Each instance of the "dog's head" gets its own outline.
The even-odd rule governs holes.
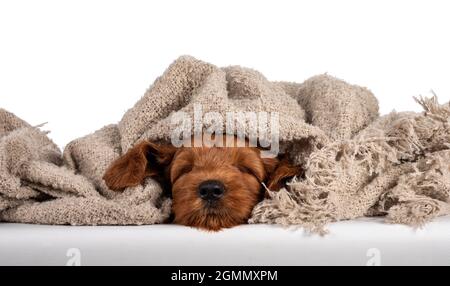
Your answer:
[[[211,230],[217,230],[245,223],[250,216],[253,208],[264,196],[263,182],[271,190],[278,190],[285,180],[300,173],[299,167],[289,165],[286,160],[277,158],[261,158],[261,149],[254,147],[248,147],[248,143],[244,141],[244,147],[186,147],[176,148],[171,145],[156,144],[148,141],[144,141],[128,151],[125,155],[116,160],[108,169],[104,176],[105,183],[113,190],[121,190],[127,187],[139,185],[147,177],[152,177],[165,187],[170,189],[173,199],[173,211],[175,223]],[[239,146],[236,139],[234,138],[235,146]]]

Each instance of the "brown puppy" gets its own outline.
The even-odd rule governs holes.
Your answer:
[[[234,146],[247,146],[245,147],[186,147],[176,148],[171,145],[165,145],[157,144],[147,141],[142,142],[131,149],[124,155],[112,163],[104,175],[104,179],[108,187],[113,190],[121,190],[125,188],[141,184],[146,177],[151,177],[155,179],[165,188],[172,191],[174,223],[210,230],[218,230],[246,223],[251,214],[253,208],[263,197],[264,193],[263,182],[271,190],[279,190],[286,179],[300,174],[302,168],[290,165],[286,159],[272,158],[261,158],[261,149],[254,147],[248,147],[248,141],[242,145],[238,145],[238,139],[233,136]]]

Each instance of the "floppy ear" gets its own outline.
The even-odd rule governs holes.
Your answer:
[[[267,188],[272,191],[277,191],[281,189],[286,182],[286,180],[295,176],[300,175],[302,171],[301,167],[290,164],[287,158],[282,158],[281,160],[276,158],[262,158],[267,173],[267,177],[266,184]]]
[[[107,186],[112,190],[122,190],[127,187],[132,187],[141,184],[146,177],[155,177],[164,176],[165,169],[171,162],[176,150],[176,148],[170,145],[160,145],[147,141],[143,141],[129,150],[110,165],[103,177]]]

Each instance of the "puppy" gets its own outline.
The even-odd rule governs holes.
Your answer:
[[[231,147],[206,147],[204,143],[202,147],[178,147],[146,141],[141,142],[111,164],[103,178],[110,189],[118,191],[141,184],[146,177],[151,177],[158,181],[171,195],[173,199],[172,211],[174,223],[214,231],[246,223],[255,205],[263,199],[264,193],[263,182],[269,190],[277,191],[282,187],[286,180],[301,173],[301,167],[289,165],[287,158],[261,158],[262,149],[249,146],[248,141],[243,142],[234,136],[224,136],[225,140],[233,140],[235,144]]]

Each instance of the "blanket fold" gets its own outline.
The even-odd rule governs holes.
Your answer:
[[[252,138],[252,127],[257,128],[260,142],[270,142],[276,131],[280,152],[289,154],[292,162],[302,165],[306,173],[301,177],[295,178],[283,189],[270,195],[255,207],[248,223],[266,223],[301,226],[313,231],[323,233],[326,223],[365,216],[386,216],[387,221],[419,226],[436,217],[450,213],[450,126],[450,105],[440,105],[436,97],[416,100],[425,108],[423,113],[402,112],[379,116],[377,100],[368,89],[350,84],[326,74],[313,77],[300,84],[288,82],[270,82],[258,71],[238,66],[221,68],[188,56],[182,56],[169,66],[135,105],[126,112],[120,121],[69,143],[62,153],[39,127],[34,127],[6,110],[0,108],[0,221],[48,224],[97,225],[130,225],[164,223],[170,215],[171,200],[163,195],[161,187],[152,179],[147,179],[142,185],[119,192],[110,191],[101,177],[110,163],[143,139],[170,142],[174,127],[174,115],[187,114],[191,120],[182,123],[190,127],[199,120],[198,114],[212,113],[226,118],[229,113],[277,114],[278,127],[275,131],[269,121],[257,126],[246,117],[239,118],[233,123],[238,127],[246,126],[244,135]],[[207,131],[214,127],[228,132],[226,121],[219,123],[206,120],[200,116],[201,131]]]

